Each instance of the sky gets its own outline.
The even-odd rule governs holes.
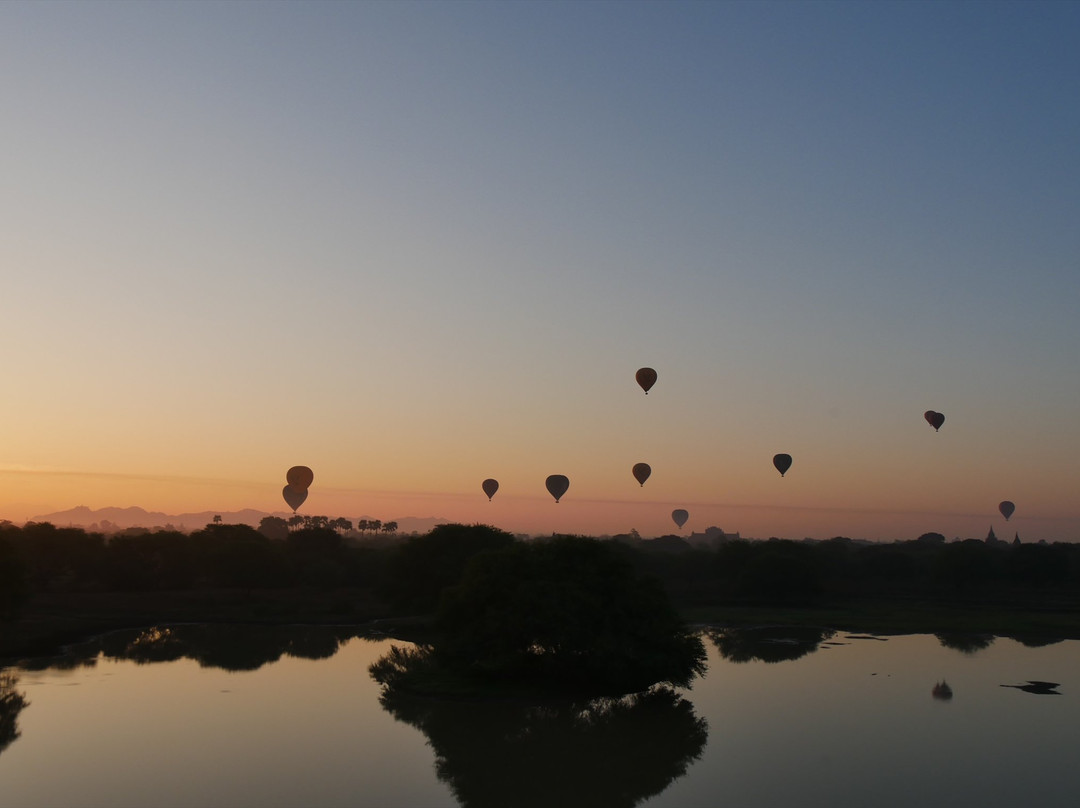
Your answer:
[[[300,513],[393,519],[411,516],[490,524],[516,533],[676,533],[671,510],[690,511],[683,534],[713,526],[752,537],[910,539],[930,530],[956,536],[1080,541],[1080,156],[1080,3],[544,2],[0,3],[0,177],[0,390],[0,516],[17,521],[78,505],[168,511],[282,510],[286,468],[307,464],[316,477]],[[571,489],[557,505],[543,487],[548,474],[568,475]],[[633,378],[638,367],[655,367],[659,380],[647,396]],[[771,464],[780,451],[794,458],[783,479]],[[643,487],[630,474],[637,461],[654,470]],[[926,409],[946,414],[939,433],[922,419]],[[490,476],[501,484],[490,503],[479,487]],[[1005,498],[1017,504],[1007,524],[996,507]]]

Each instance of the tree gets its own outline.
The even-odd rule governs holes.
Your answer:
[[[280,517],[272,516],[266,516],[260,521],[258,532],[270,539],[277,540],[285,540],[289,532],[289,522]]]
[[[26,599],[27,595],[25,568],[8,541],[3,536],[4,531],[0,531],[0,621],[9,619],[15,616]]]
[[[579,693],[619,694],[639,691],[660,682],[683,687],[705,669],[705,652],[700,638],[688,630],[656,580],[638,576],[612,543],[577,537],[559,537],[545,542],[516,542],[502,550],[477,555],[466,569],[460,583],[446,593],[437,614],[436,659],[450,670],[483,680],[519,681],[529,686],[553,687]]]
[[[382,532],[388,534],[392,535],[396,533],[398,529],[398,523],[395,521],[389,521],[382,526]]]
[[[339,517],[329,521],[328,527],[344,535],[353,529],[352,523],[347,519]]]
[[[445,524],[438,526],[427,534],[409,539],[397,550],[390,563],[388,586],[390,596],[399,608],[418,613],[429,613],[434,611],[444,590],[457,583],[469,561],[478,553],[510,546],[514,540],[510,534],[493,527],[478,525]]]

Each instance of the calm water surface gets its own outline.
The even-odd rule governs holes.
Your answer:
[[[1002,638],[917,635],[873,637],[786,630],[752,633],[706,633],[710,671],[690,689],[606,702],[537,705],[383,698],[366,671],[394,642],[334,629],[263,629],[198,626],[115,634],[76,648],[69,657],[27,663],[0,672],[0,806],[492,806],[1043,806],[1076,806],[1080,787],[1076,758],[1080,745],[1080,641],[1033,645]],[[1056,683],[1057,687],[1029,686],[1030,681]]]

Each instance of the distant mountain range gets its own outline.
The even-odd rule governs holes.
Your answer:
[[[220,516],[223,523],[234,524],[245,524],[257,527],[265,516],[292,517],[291,513],[282,511],[270,513],[251,509],[236,511],[208,511],[196,513],[168,514],[161,512],[151,512],[139,507],[91,509],[85,506],[78,506],[69,510],[36,516],[30,521],[51,523],[59,527],[72,526],[97,529],[107,532],[133,527],[158,528],[168,527],[188,531],[200,529],[213,522],[214,516]],[[451,520],[432,517],[400,517],[393,520],[380,520],[384,522],[397,521],[399,533],[426,533],[436,526]],[[373,520],[370,516],[348,517],[354,524],[361,519]]]

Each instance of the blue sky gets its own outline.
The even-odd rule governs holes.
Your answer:
[[[1080,5],[1064,3],[443,3],[6,4],[0,8],[0,85],[6,104],[0,163],[10,193],[0,195],[5,311],[0,330],[10,380],[0,444],[11,515],[33,516],[34,508],[139,504],[154,508],[277,507],[284,468],[301,462],[317,470],[312,509],[396,519],[400,493],[419,514],[494,521],[511,530],[546,529],[544,476],[567,472],[573,484],[554,529],[666,532],[671,508],[693,502],[691,529],[717,523],[755,535],[855,534],[889,538],[935,529],[983,535],[1002,497],[1018,501],[1016,522],[1038,538],[1080,538],[1080,507],[1075,502],[1078,410],[1080,143]],[[49,472],[200,477],[210,469],[223,486],[74,488]],[[500,477],[506,512],[475,511],[486,476]],[[659,370],[658,388],[640,401],[632,373],[643,364]],[[796,462],[780,491],[768,458],[789,450]],[[633,461],[655,467],[647,488],[627,491]],[[920,420],[926,408],[947,413],[941,434]]]

